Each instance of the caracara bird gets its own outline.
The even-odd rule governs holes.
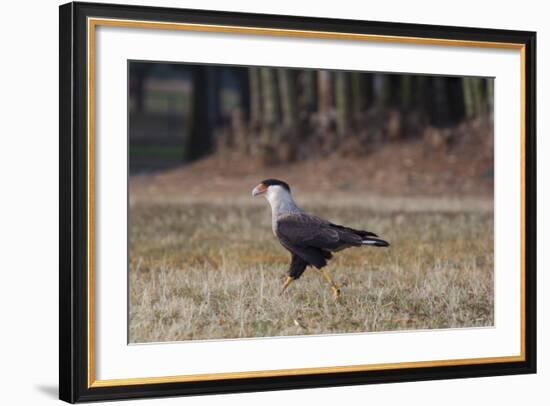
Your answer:
[[[340,290],[338,285],[334,283],[328,272],[323,268],[332,257],[332,253],[351,247],[369,246],[382,247],[388,247],[389,243],[381,239],[374,233],[355,229],[331,223],[319,217],[306,213],[297,206],[292,197],[289,185],[283,181],[275,179],[267,179],[258,184],[252,191],[252,196],[264,195],[271,206],[272,214],[272,226],[273,232],[283,247],[291,253],[291,261],[288,276],[282,288],[281,294],[295,280],[300,278],[308,265],[321,272],[330,285],[336,300],[340,295]]]

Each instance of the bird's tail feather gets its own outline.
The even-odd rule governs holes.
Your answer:
[[[380,247],[387,247],[391,245],[386,241],[379,238],[369,237],[363,240],[362,239],[362,244],[365,245],[375,246]]]

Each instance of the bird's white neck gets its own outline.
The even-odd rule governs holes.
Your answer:
[[[301,209],[297,206],[292,197],[291,193],[281,186],[277,185],[274,185],[269,187],[265,195],[270,205],[272,210],[272,214],[273,218],[275,218],[282,214],[289,213],[301,212]]]

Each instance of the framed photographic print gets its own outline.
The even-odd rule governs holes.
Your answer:
[[[536,310],[535,33],[531,32],[82,3],[70,3],[60,7],[60,398],[68,402],[316,387],[528,373],[536,372]]]

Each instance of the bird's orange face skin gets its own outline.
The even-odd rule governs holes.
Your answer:
[[[266,192],[268,187],[265,184],[261,183],[260,183],[253,189],[252,194],[253,197],[257,196]]]

